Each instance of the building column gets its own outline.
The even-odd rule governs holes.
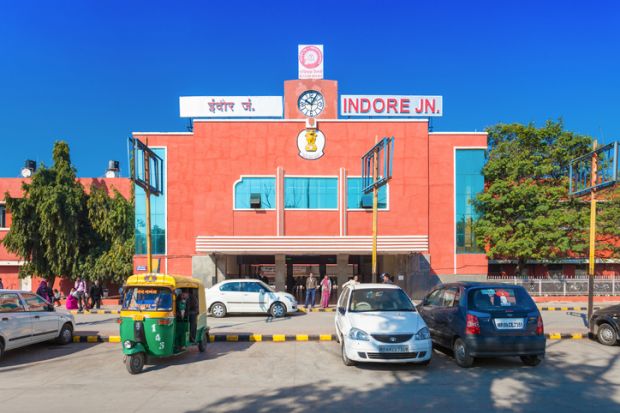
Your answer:
[[[192,276],[202,281],[206,287],[210,287],[219,282],[224,280],[226,276],[226,256],[212,254],[207,255],[198,255],[192,257]]]
[[[345,254],[338,254],[337,259],[336,273],[339,290],[343,284],[347,282],[348,278],[348,267],[349,255]]]
[[[285,255],[279,254],[281,255],[275,255],[275,285],[276,291],[284,291],[285,289],[287,272],[286,259]]]

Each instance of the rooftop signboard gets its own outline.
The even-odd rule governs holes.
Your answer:
[[[422,96],[400,95],[340,95],[340,116],[345,117],[355,116],[376,117],[437,117],[443,115],[442,96]]]
[[[283,100],[282,96],[182,96],[179,98],[180,108],[180,117],[185,118],[243,118],[266,117],[278,118],[283,116]]]

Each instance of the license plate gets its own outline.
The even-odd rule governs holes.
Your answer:
[[[409,347],[405,345],[401,345],[397,346],[379,346],[379,352],[388,353],[390,353],[409,352]]]
[[[513,319],[511,318],[505,319],[507,318],[495,318],[495,324],[496,328],[500,330],[519,329],[523,329],[524,325],[524,318],[517,318]]]

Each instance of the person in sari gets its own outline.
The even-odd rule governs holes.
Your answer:
[[[75,296],[75,288],[72,288],[70,294],[67,295],[66,300],[66,309],[69,310],[74,310],[78,309],[78,301],[76,297]]]
[[[321,286],[321,307],[326,309],[329,305],[329,301],[332,288],[332,284],[331,281],[327,275],[326,274],[320,284]]]

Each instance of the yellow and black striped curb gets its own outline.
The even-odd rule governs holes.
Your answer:
[[[116,343],[120,343],[120,336],[112,336],[90,335],[73,335],[73,343],[100,343],[105,342]]]
[[[331,334],[297,334],[293,335],[277,334],[247,334],[210,334],[209,337],[210,342],[290,342],[295,341],[299,342],[312,341],[335,341],[335,335]],[[83,335],[75,335],[72,342],[79,343],[100,343],[104,342],[115,343],[120,343],[120,336]]]
[[[335,334],[252,334],[247,333],[243,334],[209,334],[209,342],[296,342],[319,341],[325,342],[328,341],[335,341]],[[120,343],[120,336],[82,335],[76,335],[72,338],[74,343],[101,343],[105,342],[114,343]],[[589,333],[546,333],[546,338],[550,340],[577,340],[589,338]]]
[[[589,309],[586,307],[554,307],[550,306],[548,307],[539,307],[540,312],[541,311],[586,311]],[[600,309],[600,307],[595,307],[592,309],[596,310]]]
[[[548,333],[546,334],[546,338],[550,340],[576,340],[585,339],[589,338],[589,333],[585,332],[587,333]]]
[[[86,310],[82,312],[80,312],[77,310],[70,310],[70,313],[76,315],[100,314],[120,314],[120,310]]]
[[[266,342],[271,341],[271,342],[314,341],[331,341],[335,340],[335,335],[331,334],[297,334],[293,335],[277,334],[270,335],[268,334],[240,334],[236,335],[232,334],[211,334],[209,337],[211,342]]]
[[[299,307],[298,310],[300,312],[334,312],[335,310],[335,308],[315,308],[307,309]]]

